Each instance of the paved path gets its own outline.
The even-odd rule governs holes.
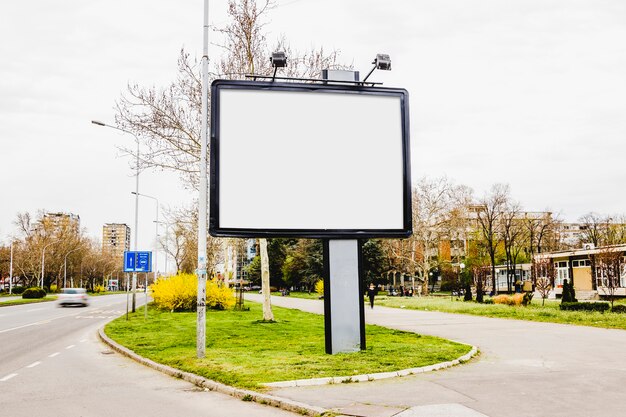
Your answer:
[[[436,416],[457,417],[555,417],[626,416],[626,331],[577,326],[498,319],[443,313],[375,307],[366,311],[366,322],[419,333],[439,336],[478,346],[482,355],[470,363],[443,371],[401,378],[363,383],[275,389],[273,394],[318,406],[337,409],[345,414],[373,417],[395,416],[400,417]],[[318,313],[323,311],[323,302],[285,297],[273,297],[273,304]],[[260,300],[259,295],[246,295],[249,299]]]

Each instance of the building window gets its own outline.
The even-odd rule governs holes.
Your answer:
[[[556,272],[555,282],[555,286],[562,287],[563,283],[565,279],[570,279],[569,274],[568,261],[560,261],[554,263],[555,268]]]

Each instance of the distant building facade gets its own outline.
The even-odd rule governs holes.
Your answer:
[[[104,253],[109,253],[116,258],[123,258],[124,252],[130,250],[130,228],[127,224],[113,223],[108,223],[103,226],[102,239],[102,248]]]
[[[586,225],[579,223],[569,223],[563,222],[558,225],[558,230],[559,242],[562,247],[568,248],[572,248],[579,247],[581,242],[583,242],[584,238],[584,231],[587,227]]]
[[[80,230],[80,216],[76,214],[59,212],[55,213],[51,212],[46,212],[40,220],[33,224],[32,229],[32,233],[39,235],[58,235],[69,231],[77,234]]]

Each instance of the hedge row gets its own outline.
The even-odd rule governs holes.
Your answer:
[[[595,302],[591,303],[577,302],[562,302],[560,305],[560,309],[566,311],[593,311],[602,312],[608,311],[610,307],[609,303],[605,302]]]
[[[33,287],[25,290],[22,294],[22,298],[25,299],[38,299],[43,298],[46,296],[46,292],[44,289],[37,287]]]
[[[626,313],[626,305],[616,305],[612,307],[611,312],[616,313]]]

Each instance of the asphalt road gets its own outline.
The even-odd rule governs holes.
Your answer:
[[[272,394],[353,415],[384,417],[444,416],[449,417],[583,417],[626,416],[626,408],[623,403],[626,393],[626,364],[624,357],[626,346],[626,331],[620,330],[489,318],[474,316],[377,307],[366,310],[366,322],[386,327],[439,336],[478,346],[482,355],[469,363],[442,371],[406,377],[362,383],[276,389],[272,390]],[[316,313],[323,313],[323,302],[285,297],[272,297],[273,304]],[[260,296],[250,294],[245,297],[260,302]]]
[[[109,320],[126,312],[126,296],[122,295],[92,297],[90,307],[59,308],[52,302],[0,308],[0,416],[14,417],[29,416],[73,416],[80,417],[147,416],[151,417],[192,416],[293,416],[294,414],[274,408],[240,400],[222,394],[200,390],[192,384],[166,376],[113,352],[97,338],[97,329]],[[139,306],[144,301],[144,294],[137,296]]]

